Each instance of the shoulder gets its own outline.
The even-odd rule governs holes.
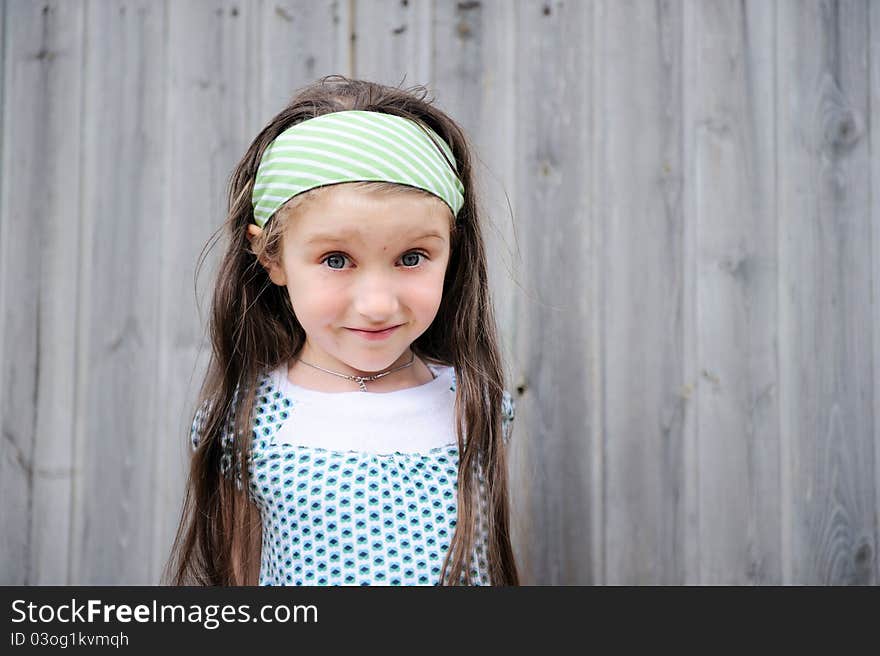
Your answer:
[[[509,421],[513,420],[515,416],[515,402],[508,390],[503,390],[502,395],[501,405],[502,417]]]
[[[192,423],[190,431],[190,436],[191,446],[194,451],[197,450],[205,431],[205,425],[210,408],[210,400],[204,400],[196,411]]]
[[[279,394],[273,385],[272,372],[265,372],[258,377],[253,402],[253,411],[254,419],[252,427],[254,430],[263,423],[258,417],[271,409],[277,409]],[[213,403],[212,399],[202,400],[195,413],[192,423],[190,432],[192,448],[196,449],[204,436],[207,420],[212,409]],[[222,431],[224,446],[230,446],[234,432],[234,422],[241,398],[240,387],[235,388],[231,403],[226,415]]]
[[[233,467],[233,448],[236,431],[235,424],[241,397],[241,388],[237,387],[233,393],[232,399],[219,427],[216,431],[221,449],[220,470],[227,478],[233,469],[240,489],[241,486],[240,464],[237,458]],[[258,377],[254,401],[254,408],[250,433],[255,438],[263,421],[260,416],[272,402],[272,393],[271,378],[267,372]],[[190,443],[193,452],[197,451],[209,431],[208,420],[214,407],[214,399],[209,398],[202,401],[195,412],[190,430]],[[242,440],[246,435],[239,432]],[[241,453],[241,444],[238,451]]]
[[[227,414],[226,419],[221,429],[220,442],[222,449],[221,453],[220,468],[221,473],[228,477],[232,462],[233,425],[235,416],[236,400],[234,398],[232,406]],[[212,409],[213,402],[209,399],[203,401],[196,411],[190,430],[190,440],[192,451],[196,452],[206,435],[208,416]],[[237,482],[240,486],[240,475]]]
[[[501,407],[502,422],[503,440],[505,444],[509,443],[512,429],[512,425],[515,415],[515,402],[512,396],[507,390],[503,390],[502,394]]]
[[[286,393],[278,386],[277,371],[271,371],[259,377],[253,406],[252,419],[253,439],[259,441],[264,446],[287,418],[292,409],[293,403]]]
[[[502,419],[503,441],[508,444],[511,435],[512,425],[515,415],[515,402],[513,397],[508,390],[504,389],[502,393],[500,408],[500,412]],[[450,389],[456,391],[456,375],[454,367],[450,367],[452,382]]]

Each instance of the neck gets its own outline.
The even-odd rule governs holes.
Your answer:
[[[422,385],[434,379],[434,375],[424,363],[409,350],[388,367],[377,371],[368,371],[358,370],[338,362],[325,363],[318,359],[311,359],[304,347],[288,364],[288,379],[295,385],[309,389],[327,392],[344,392],[357,391],[359,387],[358,383],[333,374],[322,371],[306,364],[315,365],[336,373],[351,376],[361,376],[366,377],[389,371],[406,364],[413,360],[412,365],[393,372],[372,381],[366,381],[367,391],[380,393],[396,391]]]

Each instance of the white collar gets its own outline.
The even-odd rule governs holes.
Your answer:
[[[279,443],[316,447],[336,451],[354,451],[378,454],[413,453],[424,454],[439,447],[456,443],[454,415],[454,368],[450,366],[427,365],[437,377],[422,385],[389,392],[322,392],[301,387],[292,383],[287,377],[287,361],[269,374],[272,386],[291,401],[288,417],[277,430],[273,439]]]

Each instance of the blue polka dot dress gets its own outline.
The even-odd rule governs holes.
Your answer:
[[[325,393],[298,387],[287,380],[286,365],[261,377],[255,400],[252,455],[248,462],[251,497],[261,513],[263,533],[259,585],[436,585],[456,525],[458,454],[454,425],[455,373],[452,367],[429,365],[435,380],[419,387],[387,393]],[[477,515],[477,542],[470,564],[471,580],[478,585],[489,585],[483,476],[478,466],[480,510]],[[514,413],[514,402],[505,390],[500,408],[504,441],[508,442]],[[231,431],[227,429],[221,469],[228,476],[231,462]],[[192,427],[193,449],[198,445],[203,414],[198,412]],[[241,483],[240,470],[235,477]]]

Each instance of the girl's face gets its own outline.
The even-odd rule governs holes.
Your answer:
[[[300,356],[304,361],[341,373],[364,376],[410,361],[403,357],[412,343],[429,328],[439,309],[450,251],[451,211],[441,199],[406,193],[372,193],[341,183],[321,190],[316,197],[297,208],[288,220],[282,243],[281,262],[267,268],[274,284],[286,286],[295,315],[308,336]],[[360,330],[373,330],[399,326],[383,339],[369,339]]]

